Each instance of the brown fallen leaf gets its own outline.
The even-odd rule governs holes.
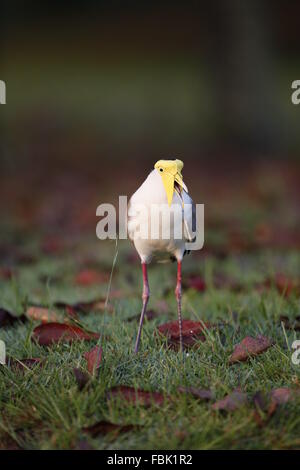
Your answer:
[[[285,296],[286,297],[290,296],[293,292],[299,292],[299,283],[289,278],[283,274],[279,273],[277,274],[276,274],[274,282],[277,289],[280,294]]]
[[[150,406],[153,404],[162,405],[165,399],[165,398],[161,393],[157,392],[153,392],[136,389],[132,387],[121,385],[110,388],[108,395],[108,399],[117,398],[121,398],[127,402],[135,404],[139,404],[145,406]]]
[[[13,272],[11,268],[7,267],[0,267],[0,279],[5,280],[11,280],[13,276]]]
[[[54,304],[55,307],[65,309],[67,314],[73,318],[77,318],[79,313],[83,314],[87,314],[93,311],[105,311],[105,299],[98,299],[88,302],[78,302],[74,304],[69,304],[61,301]],[[107,311],[112,311],[112,306],[108,304],[106,307]]]
[[[256,288],[261,292],[265,289],[270,289],[273,285],[282,296],[287,297],[294,293],[299,296],[300,290],[300,285],[299,280],[292,279],[281,273],[277,273],[274,278],[267,278],[264,282],[256,284]]]
[[[90,376],[85,372],[78,368],[74,368],[73,370],[78,387],[79,390],[81,391],[90,381]]]
[[[202,389],[195,387],[185,387],[181,386],[176,390],[181,393],[191,395],[195,398],[202,400],[210,400],[213,398],[213,394],[211,390],[207,389]]]
[[[56,343],[62,340],[66,342],[71,342],[75,340],[85,340],[89,341],[95,339],[99,339],[100,334],[92,332],[87,332],[76,326],[58,323],[54,322],[55,323],[45,323],[40,325],[36,327],[33,331],[32,339],[36,341],[43,346],[47,346],[53,343]]]
[[[204,292],[206,289],[206,284],[204,280],[201,276],[197,275],[190,275],[185,282],[186,287],[194,289],[198,291],[199,292]]]
[[[187,348],[192,347],[199,341],[203,342],[206,338],[204,333],[205,329],[213,328],[213,325],[207,322],[203,322],[187,320],[183,320],[182,325],[183,345]],[[166,337],[167,339],[167,344],[171,349],[180,350],[180,337],[178,320],[170,322],[160,325],[157,329],[158,333]]]
[[[268,405],[268,401],[266,396],[263,391],[259,391],[254,394],[253,398],[254,410],[253,416],[256,422],[259,427],[263,427],[266,423],[267,421],[266,414]]]
[[[282,388],[277,388],[272,390],[271,393],[271,400],[276,403],[278,404],[282,404],[286,403],[292,399],[297,393],[297,391],[299,396],[300,391],[293,390],[287,387],[280,387]]]
[[[92,311],[99,311],[103,312],[105,309],[110,312],[113,310],[112,306],[109,304],[105,305],[107,300],[103,299],[99,299],[89,302],[80,302],[74,305],[77,309],[83,313],[89,313]]]
[[[87,427],[83,427],[82,431],[92,436],[93,437],[97,437],[99,434],[104,435],[111,433],[113,433],[117,435],[121,433],[125,433],[139,428],[139,427],[134,425],[128,424],[130,425],[124,425],[116,424],[109,422],[105,421],[101,421]]]
[[[81,271],[75,276],[75,284],[82,286],[89,286],[91,285],[104,283],[108,282],[109,278],[108,274],[92,269],[85,269]]]
[[[103,351],[101,346],[96,345],[91,351],[84,353],[84,356],[87,361],[87,368],[88,372],[93,376],[95,372],[100,366],[101,361],[102,357],[102,353]]]
[[[183,336],[192,336],[197,335],[204,332],[205,328],[210,328],[211,324],[204,322],[188,320],[182,320],[182,332]],[[157,329],[159,333],[169,338],[174,339],[179,338],[180,334],[179,329],[179,325],[177,320],[170,322],[159,325]]]
[[[294,400],[295,398],[300,396],[300,390],[298,389],[291,389],[287,387],[280,387],[282,388],[277,388],[272,390],[270,396],[271,400],[268,411],[268,416],[272,416],[278,407],[278,406],[283,405],[289,402]]]
[[[247,395],[239,390],[241,389],[237,389],[232,392],[232,393],[228,395],[224,398],[220,400],[219,400],[212,405],[212,409],[215,410],[233,411],[241,407],[246,404],[247,400]]]
[[[28,307],[26,311],[26,315],[29,319],[41,321],[44,323],[55,322],[59,321],[60,319],[56,312],[49,309],[45,307],[31,306],[29,307]]]
[[[255,338],[249,336],[245,337],[240,343],[236,345],[232,354],[229,359],[229,363],[231,364],[242,361],[246,361],[250,357],[255,356],[265,351],[272,346],[273,342],[268,338],[262,335],[259,335]]]
[[[3,308],[0,308],[0,327],[9,326],[10,326],[17,322],[24,322],[27,320],[25,316],[26,315],[16,316],[12,314],[12,313],[7,310]]]

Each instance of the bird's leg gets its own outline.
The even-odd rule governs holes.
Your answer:
[[[146,263],[142,263],[143,281],[143,292],[142,297],[143,303],[140,320],[138,332],[136,340],[134,352],[137,353],[138,351],[140,340],[141,333],[144,317],[146,310],[150,294],[147,271],[147,265]]]
[[[177,266],[177,282],[175,292],[177,303],[178,319],[179,329],[180,349],[183,353],[183,345],[182,324],[182,319],[181,306],[182,286],[181,288],[182,282],[182,281],[181,261],[178,261]]]

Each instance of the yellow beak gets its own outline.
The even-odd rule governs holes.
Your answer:
[[[160,173],[162,180],[166,193],[169,207],[171,205],[174,193],[175,181],[180,187],[180,191],[183,187],[187,192],[187,189],[184,183],[182,178],[181,171],[183,164],[180,160],[176,160],[168,162],[168,165],[164,164],[163,167],[163,171],[159,171],[164,161],[160,161],[156,163],[155,167]]]

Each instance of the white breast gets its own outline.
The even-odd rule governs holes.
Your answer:
[[[183,198],[187,208],[185,208],[179,195],[175,192],[170,208],[168,205],[165,189],[160,175],[157,170],[153,170],[140,187],[133,195],[130,200],[128,208],[128,229],[129,237],[133,242],[142,262],[150,262],[153,255],[158,255],[159,259],[162,253],[175,256],[178,260],[182,259],[185,249],[185,242],[188,238],[186,229],[187,221],[191,228],[191,218],[192,210],[188,203],[192,202],[188,194],[183,192]],[[174,211],[178,216],[174,219]],[[174,220],[176,222],[174,231]]]

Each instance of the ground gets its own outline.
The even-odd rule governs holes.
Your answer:
[[[141,303],[142,282],[140,265],[129,241],[99,241],[90,233],[72,240],[34,237],[27,233],[21,250],[18,236],[9,229],[1,247],[3,256],[0,290],[1,307],[15,315],[22,315],[30,305],[41,305],[55,312],[61,320],[68,318],[66,307],[58,308],[56,302],[68,304],[100,300],[98,304],[77,315],[84,328],[102,334],[103,355],[100,367],[85,388],[79,390],[73,369],[86,370],[87,364],[83,354],[95,346],[98,340],[62,342],[47,347],[39,345],[31,339],[33,330],[41,321],[31,319],[0,327],[0,339],[5,342],[8,356],[15,359],[40,358],[43,364],[21,369],[8,365],[0,367],[0,448],[51,449],[95,448],[102,449],[291,449],[300,448],[300,433],[299,398],[278,407],[272,416],[262,413],[262,419],[256,418],[253,398],[258,391],[268,393],[281,386],[299,390],[300,366],[292,363],[292,343],[297,337],[297,329],[280,320],[286,315],[292,323],[299,314],[299,277],[300,255],[292,235],[285,234],[283,245],[278,243],[271,220],[260,226],[249,222],[250,209],[241,221],[252,236],[239,235],[235,229],[230,239],[224,237],[224,226],[208,222],[205,250],[185,256],[183,267],[183,315],[185,319],[209,321],[216,326],[205,333],[206,340],[198,342],[184,354],[167,347],[166,340],[155,333],[157,326],[177,318],[175,295],[176,264],[152,264],[149,268],[151,295],[148,309],[158,314],[145,320],[139,355],[134,355],[133,351]],[[147,407],[129,402],[125,399],[113,400],[108,396],[108,390],[115,385],[128,385],[143,390],[161,392],[165,398],[164,402]],[[230,365],[229,358],[237,344],[245,337],[260,334],[269,337],[274,343],[265,352],[244,362]],[[212,404],[238,388],[247,394],[247,403],[234,411],[224,412],[213,410]],[[139,426],[124,432],[103,432],[94,437],[82,429],[100,421]],[[214,398],[210,401],[202,401],[177,390],[181,386],[211,389]],[[109,288],[109,306],[104,306]]]

